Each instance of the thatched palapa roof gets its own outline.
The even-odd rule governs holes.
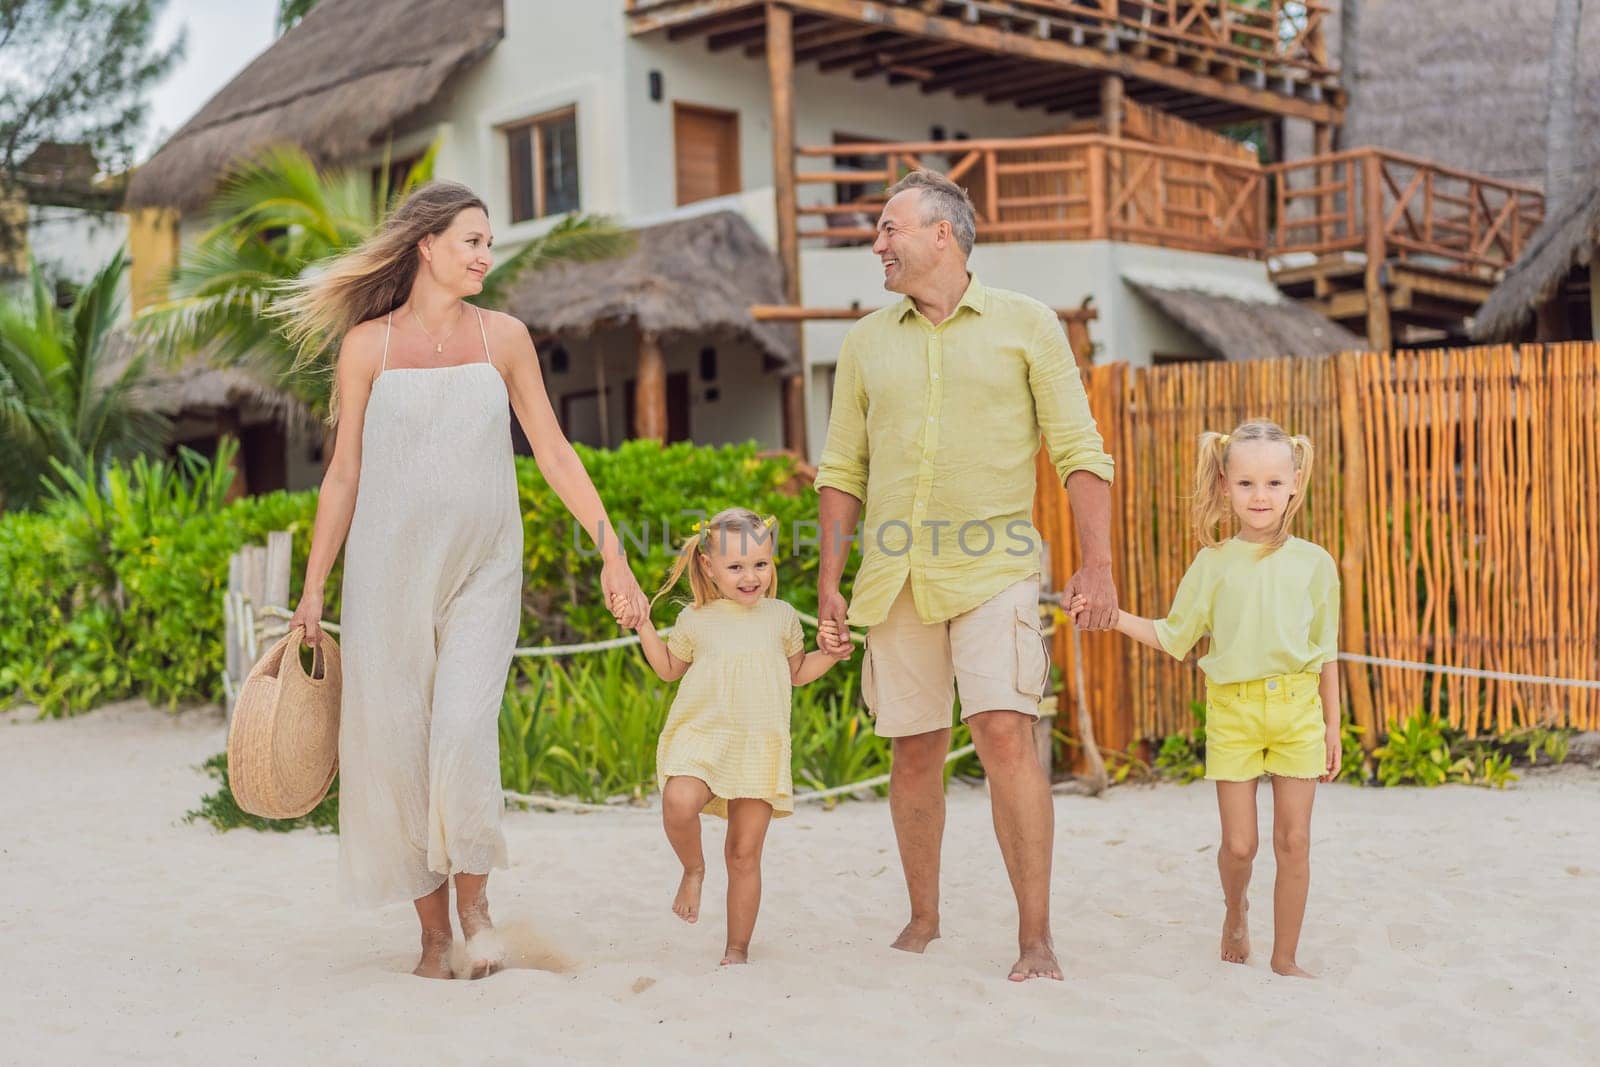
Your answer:
[[[1259,284],[1165,271],[1127,269],[1121,274],[1124,281],[1169,317],[1200,339],[1213,353],[1230,362],[1283,357],[1324,355],[1365,348],[1364,340],[1311,309],[1290,300],[1264,279]]]
[[[287,428],[308,427],[316,422],[315,416],[293,395],[265,381],[244,368],[213,365],[209,353],[196,353],[175,366],[166,365],[152,352],[147,363],[147,378],[139,393],[151,408],[173,419],[183,415],[212,415],[232,409],[263,414]],[[150,343],[132,328],[119,328],[107,339],[108,353],[101,374],[112,380]]]
[[[1596,271],[1596,251],[1600,244],[1600,171],[1592,171],[1573,183],[1564,206],[1539,226],[1519,260],[1511,266],[1474,317],[1473,337],[1482,341],[1515,341],[1541,304],[1554,297],[1571,272],[1578,266],[1588,266],[1592,280]]]
[[[373,149],[404,120],[432,101],[450,76],[483,56],[504,36],[502,0],[324,0],[232,80],[135,173],[128,192],[129,207],[171,206],[186,212],[202,206],[227,165],[274,143],[296,143],[321,164],[343,160]]]
[[[762,351],[771,369],[799,370],[796,328],[753,320],[750,305],[785,303],[781,263],[740,214],[723,211],[677,220],[637,230],[635,249],[620,258],[584,263],[560,263],[523,276],[507,296],[506,309],[527,324],[534,333],[580,339],[606,328],[631,328],[666,339],[688,335],[750,341]]]
[[[1555,0],[1363,0],[1360,13],[1356,79],[1344,87],[1352,94],[1342,144],[1347,148],[1374,144],[1501,179],[1543,185],[1545,175],[1548,74]],[[1600,160],[1600,62],[1600,3],[1589,2],[1582,9],[1577,56],[1575,173]]]

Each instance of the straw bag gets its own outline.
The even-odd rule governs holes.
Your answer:
[[[239,807],[252,814],[271,819],[294,819],[312,810],[327,794],[337,771],[342,672],[338,646],[325,631],[314,648],[314,664],[310,676],[303,669],[299,651],[304,639],[304,627],[296,626],[267,652],[250,671],[240,689],[228,736],[228,771],[230,788]]]

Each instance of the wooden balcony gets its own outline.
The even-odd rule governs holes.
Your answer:
[[[1336,320],[1366,334],[1375,348],[1405,342],[1411,334],[1419,341],[1464,335],[1464,320],[1475,312],[1506,268],[1517,260],[1543,216],[1543,195],[1531,186],[1499,181],[1396,152],[1367,147],[1269,167],[1275,224],[1269,249],[1278,286]]]
[[[626,18],[633,35],[664,33],[669,40],[703,40],[710,51],[764,56],[770,10],[783,9],[792,20],[794,63],[813,63],[824,72],[919,86],[926,93],[946,92],[1055,113],[1090,114],[1098,109],[1105,78],[1124,78],[1128,97],[1207,125],[1285,114],[1324,124],[1340,123],[1345,97],[1328,53],[1324,29],[1332,15],[1326,0],[817,0],[626,0]]]
[[[1092,134],[1005,140],[887,144],[851,144],[798,149],[803,161],[826,160],[822,169],[798,169],[800,239],[840,244],[872,241],[886,186],[913,168],[937,169],[968,188],[977,211],[979,241],[1111,240],[1258,257],[1267,249],[1267,200],[1264,169],[1251,159]],[[819,186],[831,190],[832,196],[807,195]],[[865,159],[877,165],[869,169],[859,165]]]

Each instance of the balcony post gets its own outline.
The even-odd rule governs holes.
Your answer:
[[[801,304],[794,110],[794,71],[793,16],[791,10],[779,2],[766,4],[766,45],[771,111],[775,207],[779,257],[783,268],[785,301],[793,307]],[[799,329],[801,349],[800,369],[786,379],[784,388],[785,422],[785,447],[803,457],[807,455],[807,431],[805,414],[806,368],[803,352],[803,325]]]
[[[1366,330],[1369,349],[1382,352],[1392,349],[1391,323],[1384,283],[1386,248],[1382,187],[1382,159],[1375,150],[1368,149],[1360,158],[1361,166],[1362,224],[1365,237],[1365,263],[1364,284],[1366,300]]]

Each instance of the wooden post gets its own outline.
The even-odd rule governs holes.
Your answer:
[[[610,448],[612,444],[610,431],[608,387],[605,374],[606,356],[604,348],[597,346],[595,358],[595,375],[597,402],[597,410],[602,448]]]
[[[1100,85],[1101,122],[1104,134],[1112,138],[1120,138],[1122,134],[1125,90],[1124,80],[1120,75],[1110,74],[1102,78]]]
[[[1066,319],[1066,336],[1080,372],[1087,372],[1093,363],[1093,344],[1089,333],[1088,320],[1080,316]]]
[[[289,610],[289,594],[292,551],[292,535],[287,531],[270,531],[267,537],[263,591],[263,603],[257,607]]]
[[[766,44],[772,129],[773,171],[778,252],[783,267],[785,300],[794,307],[801,304],[800,265],[798,243],[798,213],[795,154],[793,12],[779,3],[766,4]],[[784,394],[786,435],[785,448],[804,458],[807,454],[806,391],[803,326],[796,329],[801,343],[800,371],[785,379]]]
[[[642,439],[654,439],[665,443],[668,422],[666,392],[666,375],[664,358],[658,338],[654,333],[642,330],[639,341],[638,365],[635,389],[635,424],[632,429],[635,436]]]
[[[1330,124],[1318,123],[1313,126],[1314,147],[1313,152],[1315,156],[1321,158],[1331,155],[1333,150],[1333,128]],[[1324,220],[1333,213],[1333,202],[1331,193],[1323,193],[1318,196],[1315,209],[1319,218]],[[1333,180],[1331,165],[1325,164],[1316,168],[1314,179],[1317,186],[1324,187],[1331,185]],[[1330,240],[1330,222],[1323,221],[1318,224],[1319,242],[1325,244]]]
[[[1343,459],[1341,502],[1343,525],[1343,544],[1340,556],[1342,635],[1339,647],[1356,654],[1366,654],[1364,570],[1368,524],[1366,510],[1367,495],[1365,449],[1360,409],[1360,392],[1358,382],[1358,354],[1346,353],[1336,357],[1341,450]],[[1377,724],[1366,665],[1346,662],[1343,673],[1355,724],[1363,729],[1362,744],[1369,752],[1377,743]]]
[[[1368,348],[1377,351],[1389,351],[1392,347],[1391,323],[1384,283],[1386,247],[1383,208],[1381,158],[1376,152],[1370,150],[1361,157],[1362,171],[1362,220],[1366,260],[1364,279],[1366,302],[1366,329]]]
[[[1106,178],[1106,161],[1107,151],[1104,143],[1094,142],[1087,146],[1087,190],[1091,240],[1107,240],[1108,232]]]

